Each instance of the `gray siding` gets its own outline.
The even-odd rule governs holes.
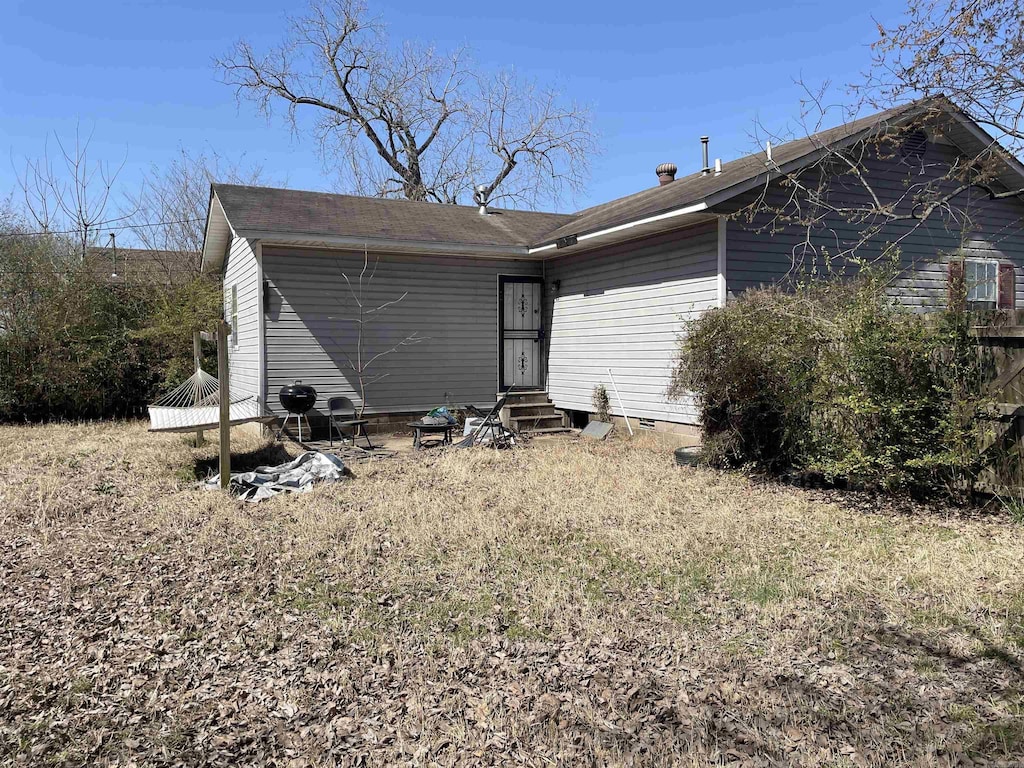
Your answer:
[[[870,259],[877,257],[886,243],[896,243],[900,249],[900,273],[889,292],[906,305],[921,308],[945,305],[948,295],[946,262],[963,245],[970,255],[1012,261],[1016,266],[1016,291],[1018,307],[1024,299],[1024,204],[1014,199],[992,201],[979,189],[957,197],[954,209],[968,211],[969,223],[966,227],[960,219],[938,211],[923,222],[888,224],[872,244],[859,250],[859,257]],[[769,222],[766,214],[761,214],[752,221],[730,220],[727,232],[727,286],[730,296],[752,287],[780,282],[814,265],[821,271],[825,256],[856,244],[858,228],[835,215],[825,218],[826,230],[817,230],[810,239],[814,249],[805,247],[806,231],[789,225],[774,231],[755,231]],[[893,159],[866,161],[867,177],[886,202],[906,195],[909,185],[926,184],[944,174],[959,155],[952,145],[929,143],[922,167],[910,168]],[[829,201],[841,205],[871,205],[866,190],[850,179],[836,178],[830,183]],[[789,192],[776,182],[766,192],[765,199],[770,206],[782,205]],[[742,204],[752,201],[759,192],[743,196]]]
[[[666,397],[676,342],[684,321],[717,304],[717,226],[714,222],[667,235],[617,246],[600,251],[552,259],[546,266],[549,326],[548,393],[559,408],[592,411],[593,387],[604,383],[610,395],[613,414],[621,415],[606,369],[612,369],[627,415],[695,425],[699,420],[693,401],[673,402]],[[561,281],[556,293],[551,286],[554,280]]]
[[[225,319],[231,323],[232,285],[236,288],[238,308],[238,327],[233,329],[229,345],[230,392],[233,398],[241,394],[260,396],[259,385],[260,346],[259,341],[259,269],[252,242],[243,238],[235,237],[231,243],[225,268],[223,282]]]
[[[385,376],[367,388],[367,413],[422,412],[446,403],[488,405],[494,402],[498,386],[498,275],[540,275],[541,265],[535,262],[430,256],[370,255],[371,280],[365,280],[364,305],[370,308],[407,296],[374,317],[379,318],[365,326],[365,351],[371,356],[389,348],[415,332],[424,340],[382,357],[369,369],[368,374]],[[265,246],[262,251],[264,275],[270,286],[266,322],[266,371],[269,408],[281,411],[275,392],[283,385],[298,378],[318,389],[317,410],[325,414],[328,397],[345,395],[359,405],[358,383],[345,355],[355,358],[357,337],[353,298],[343,274],[356,286],[363,263],[363,253],[293,249]]]

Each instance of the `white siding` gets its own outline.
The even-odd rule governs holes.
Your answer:
[[[252,241],[237,237],[232,240],[224,272],[223,288],[224,294],[224,317],[231,323],[232,303],[232,285],[236,290],[238,309],[238,327],[231,330],[235,337],[229,340],[230,391],[232,398],[241,395],[261,396],[259,389],[260,346],[259,341],[259,268]]]
[[[408,295],[379,314],[365,329],[365,352],[371,356],[388,349],[414,332],[424,340],[382,357],[367,373],[385,376],[367,388],[367,413],[424,412],[449,400],[456,404],[493,404],[498,387],[498,274],[540,275],[541,265],[535,262],[432,256],[370,255],[370,268],[375,274],[365,284],[364,305],[372,308]],[[281,386],[298,378],[318,389],[317,411],[325,413],[328,398],[344,394],[359,404],[358,382],[345,356],[356,356],[356,323],[352,322],[354,303],[343,273],[356,285],[363,265],[363,253],[263,246],[262,253],[263,274],[269,285],[267,315],[265,319],[267,400],[271,410],[280,411],[276,393]]]
[[[621,414],[606,371],[611,368],[628,415],[686,424],[700,423],[693,401],[673,402],[666,397],[678,336],[685,321],[718,304],[717,224],[712,222],[678,232],[603,250],[555,259],[546,264],[546,280],[549,292],[549,328],[548,393],[557,407],[592,412],[592,389],[600,383],[606,385],[615,415]],[[554,281],[560,281],[556,292]]]

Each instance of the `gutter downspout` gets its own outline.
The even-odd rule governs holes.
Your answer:
[[[718,217],[717,258],[717,303],[718,307],[725,307],[727,300],[727,233],[728,217],[723,215]]]

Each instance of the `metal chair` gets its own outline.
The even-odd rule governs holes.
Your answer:
[[[507,431],[500,419],[500,410],[504,405],[506,398],[502,398],[490,413],[485,413],[471,403],[464,406],[464,410],[473,417],[480,418],[482,422],[475,431],[478,441],[482,440],[488,432],[492,441],[496,442]]]
[[[328,399],[329,433],[330,444],[333,448],[333,436],[336,428],[341,438],[351,440],[353,447],[359,437],[365,438],[369,450],[374,448],[366,429],[369,420],[356,418],[356,409],[353,402],[347,397],[340,396]],[[351,428],[351,434],[342,428]]]

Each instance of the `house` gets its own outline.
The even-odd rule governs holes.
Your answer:
[[[317,387],[321,414],[329,396],[345,395],[360,403],[360,390],[350,362],[359,341],[352,292],[363,272],[364,307],[387,306],[363,328],[366,355],[378,354],[413,336],[420,341],[379,357],[372,372],[380,377],[365,391],[366,414],[405,420],[443,403],[488,405],[508,386],[532,390],[577,423],[593,410],[591,393],[613,373],[626,413],[651,428],[679,431],[699,429],[695,403],[670,401],[665,395],[681,324],[751,287],[784,281],[837,257],[878,257],[887,243],[898,245],[899,275],[890,288],[895,298],[920,310],[946,303],[952,271],[970,279],[970,300],[980,306],[1014,307],[1022,299],[1020,273],[1024,265],[1024,202],[992,191],[1021,188],[1024,169],[974,122],[945,100],[919,101],[712,167],[705,156],[704,167],[678,180],[671,163],[658,167],[659,185],[573,214],[540,213],[219,184],[212,185],[202,269],[223,275],[226,311],[231,327],[231,392],[255,395],[281,416],[276,390],[297,379]],[[985,187],[965,186],[938,213],[925,219],[841,214],[841,207],[870,210],[869,195],[896,211],[915,211],[923,184],[956,185],[944,179],[968,158],[989,156],[993,170]],[[842,163],[839,150],[867,147],[872,138],[895,132],[899,139],[892,151],[860,150],[860,179],[841,172],[825,179],[823,169]],[[818,185],[815,210],[792,216],[794,178]],[[611,396],[613,415],[620,412],[619,399]]]
[[[113,284],[173,285],[188,282],[197,276],[196,267],[200,262],[200,254],[193,251],[183,251],[95,246],[87,250],[83,264],[98,282]]]

